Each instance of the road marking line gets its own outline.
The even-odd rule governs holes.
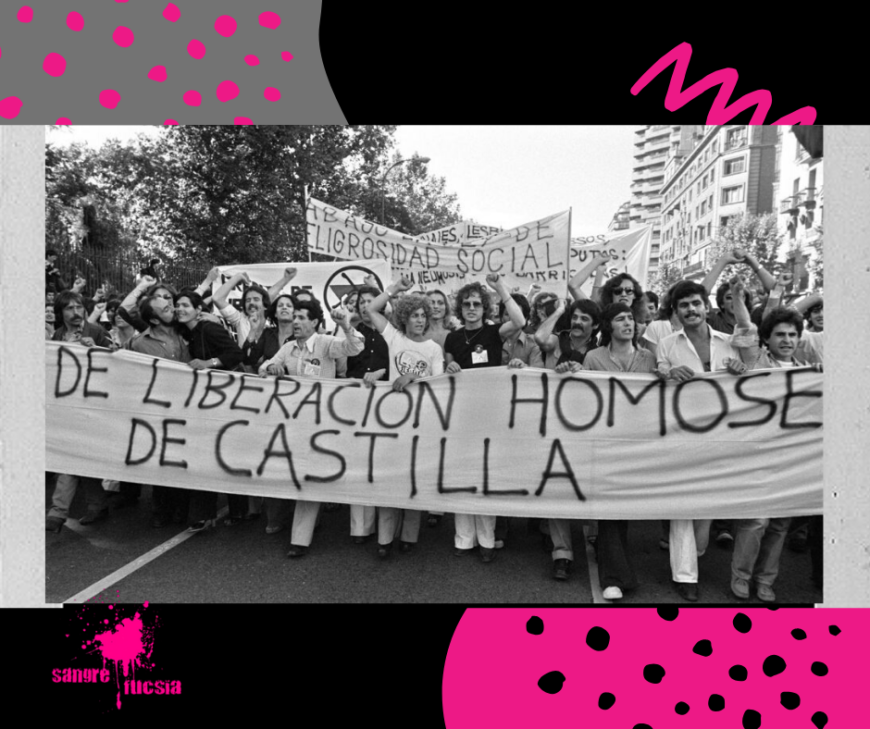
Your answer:
[[[83,603],[99,594],[109,587],[125,578],[180,544],[197,534],[188,530],[185,530],[95,583],[62,602],[66,603]],[[65,526],[80,534],[85,534],[86,530],[73,520],[69,520]],[[217,520],[222,519],[228,512],[228,507],[224,507],[217,513]]]
[[[611,601],[604,599],[599,580],[597,562],[595,558],[595,554],[594,547],[589,543],[588,539],[590,527],[584,524],[583,530],[590,584],[594,604],[610,604]]]

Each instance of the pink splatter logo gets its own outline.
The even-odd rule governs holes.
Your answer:
[[[259,65],[260,61],[256,55],[250,54],[245,56],[245,63],[250,66],[254,66]]]
[[[31,7],[27,6],[22,6],[19,10],[16,17],[20,22],[25,23],[30,23],[33,18],[33,11]]]
[[[283,51],[281,54],[282,59],[286,62],[288,62],[293,59],[293,54],[287,51]]]
[[[59,125],[71,125],[72,123],[70,119],[65,117],[61,117],[57,119],[56,124]]]
[[[135,39],[132,30],[124,26],[118,26],[113,33],[113,39],[116,44],[121,47],[126,48],[132,45]]]
[[[264,91],[264,98],[271,102],[275,102],[281,100],[281,94],[280,90],[274,87],[267,87]]]
[[[274,29],[280,26],[282,21],[280,17],[277,13],[270,11],[260,13],[258,20],[259,24],[265,28]]]
[[[237,23],[235,19],[228,15],[221,15],[215,22],[215,29],[218,34],[224,37],[231,37],[236,31],[237,27]]]
[[[178,21],[180,17],[180,11],[178,7],[172,3],[169,3],[164,10],[162,14],[164,18],[170,22],[174,23]]]
[[[238,86],[232,80],[224,80],[217,86],[216,94],[219,101],[223,102],[227,102],[237,97],[240,91]]]
[[[180,123],[176,120],[172,119],[166,119],[164,123],[164,125],[177,125]]]
[[[0,117],[7,119],[13,119],[17,117],[20,111],[22,104],[21,98],[11,96],[0,100]]]
[[[247,117],[238,116],[234,118],[234,125],[253,125],[253,121]]]
[[[188,44],[187,51],[190,56],[196,59],[200,59],[204,57],[206,53],[206,47],[202,42],[196,39],[192,39]]]
[[[67,25],[73,32],[80,32],[84,27],[84,18],[80,13],[73,11],[68,14],[66,20]]]
[[[148,78],[157,82],[163,83],[167,78],[167,74],[165,66],[159,65],[153,67],[148,73]]]
[[[200,106],[202,99],[201,94],[195,90],[189,90],[184,93],[183,99],[184,103],[190,106]]]
[[[66,59],[60,53],[49,53],[46,57],[43,63],[43,70],[49,75],[56,77],[62,76],[65,72],[66,68]]]
[[[99,103],[104,107],[108,109],[113,109],[117,107],[121,99],[120,93],[118,91],[111,89],[105,89],[100,92],[99,97]]]

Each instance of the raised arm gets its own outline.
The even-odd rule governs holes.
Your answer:
[[[228,304],[228,295],[242,280],[249,286],[251,281],[247,273],[243,272],[239,272],[234,274],[218,289],[213,298],[214,302],[219,309],[227,308]]]
[[[148,276],[144,276],[139,284],[125,297],[120,306],[131,314],[135,313],[139,300],[148,288],[158,282],[155,278]]]
[[[269,288],[268,293],[270,302],[274,301],[284,288],[297,274],[297,269],[294,267],[286,267],[282,278],[271,287]]]
[[[568,288],[574,298],[579,300],[589,298],[581,291],[581,287],[592,273],[609,262],[609,259],[594,257],[570,279],[568,283]]]
[[[219,278],[220,274],[218,267],[213,267],[201,283],[195,290],[202,297],[211,296],[210,292],[212,287],[213,282]]]
[[[553,313],[543,321],[534,335],[535,342],[539,347],[542,354],[547,354],[555,350],[558,343],[558,338],[552,333],[556,323],[566,310],[566,305],[563,300],[559,300],[559,302]]]
[[[768,300],[762,315],[762,318],[767,315],[771,311],[780,305],[785,292],[786,287],[791,283],[793,276],[789,271],[782,271],[777,278],[775,284],[769,293]]]
[[[382,312],[386,306],[390,299],[397,295],[402,291],[406,291],[413,287],[413,282],[409,276],[402,275],[398,281],[394,282],[387,286],[385,291],[378,295],[368,306],[368,313],[372,323],[379,333],[383,334],[389,321]]]
[[[796,310],[803,314],[813,307],[823,303],[823,297],[819,294],[812,293],[792,305]]]
[[[770,292],[774,287],[776,283],[776,278],[760,265],[756,258],[748,253],[744,255],[744,261],[750,266],[764,286],[766,292]]]
[[[708,293],[712,293],[712,289],[715,285],[721,274],[728,265],[738,263],[742,261],[744,257],[743,253],[739,248],[734,251],[726,251],[714,264],[703,280],[702,284]]]
[[[513,299],[505,282],[497,273],[491,273],[486,276],[487,283],[496,290],[505,306],[505,310],[508,314],[510,321],[503,323],[498,331],[503,340],[526,325],[526,320],[518,303]]]

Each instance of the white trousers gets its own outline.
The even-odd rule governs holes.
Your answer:
[[[699,575],[698,563],[697,558],[703,555],[708,545],[712,520],[670,520],[669,541],[670,559],[673,581],[683,583],[697,583]]]
[[[365,537],[374,534],[376,513],[376,507],[353,504],[350,507],[350,535],[353,537]]]
[[[309,547],[311,543],[319,512],[321,506],[321,502],[314,502],[298,500],[296,502],[292,527],[291,540],[292,545]]]
[[[472,549],[478,542],[482,548],[493,549],[495,545],[495,534],[496,516],[465,514],[456,513],[455,518],[455,547],[461,549]]]
[[[405,510],[389,507],[378,507],[378,544],[383,545],[390,544],[396,536],[400,534],[400,540],[404,542],[417,543],[419,535],[422,512],[415,510]]]

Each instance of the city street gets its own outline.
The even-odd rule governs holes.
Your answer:
[[[374,538],[364,545],[354,545],[349,535],[349,506],[341,505],[336,511],[324,512],[309,553],[299,560],[285,557],[290,544],[290,526],[277,534],[265,535],[265,517],[192,535],[176,525],[152,529],[150,487],[145,486],[137,505],[112,509],[108,519],[83,527],[77,521],[87,511],[82,492],[78,493],[67,523],[59,534],[46,532],[46,598],[49,603],[96,601],[172,603],[313,603],[604,604],[597,584],[593,552],[586,546],[582,524],[578,521],[573,530],[575,561],[567,583],[553,580],[551,556],[542,550],[542,538],[537,529],[529,530],[526,519],[512,517],[506,544],[493,563],[483,564],[476,552],[459,558],[453,555],[453,518],[447,514],[435,529],[422,525],[419,544],[410,554],[401,554],[396,546],[388,560],[379,559]],[[641,586],[616,604],[686,604],[671,587],[668,554],[659,547],[660,522],[633,522],[629,534],[630,550]],[[775,588],[780,605],[821,603],[822,594],[810,580],[810,555],[784,550]],[[729,589],[731,551],[712,544],[699,562],[701,603],[740,604]],[[46,505],[50,504],[51,484],[46,483]],[[753,596],[750,604],[763,605]]]

